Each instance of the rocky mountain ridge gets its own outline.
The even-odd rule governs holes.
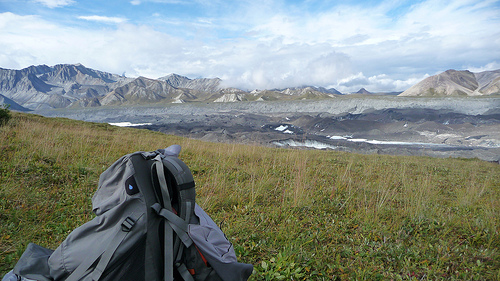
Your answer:
[[[462,71],[452,70],[448,70],[444,72],[427,78],[416,84],[399,95],[402,96],[477,96],[499,94],[500,92],[500,70],[486,71],[475,73],[466,70]]]
[[[15,104],[30,110],[39,110],[57,108],[71,108],[128,105],[167,103],[178,103],[198,101],[209,102],[231,102],[240,101],[313,99],[331,97],[341,93],[333,89],[327,89],[312,87],[291,88],[280,90],[270,90],[251,92],[229,87],[224,87],[220,78],[202,78],[192,79],[176,74],[172,74],[156,79],[152,79],[144,77],[132,78],[91,69],[79,64],[60,64],[51,67],[46,65],[32,66],[19,70],[4,69],[0,68],[0,95],[6,98],[6,103]]]
[[[46,65],[31,66],[20,70],[0,69],[0,95],[4,98],[2,103],[9,103],[13,108],[18,106],[27,110],[38,110],[58,108],[74,108],[107,106],[159,104],[193,102],[221,102],[293,100],[325,99],[338,97],[341,93],[335,89],[327,89],[320,87],[309,86],[280,89],[245,91],[237,88],[225,87],[222,80],[218,78],[200,78],[192,79],[174,73],[157,79],[142,77],[132,78],[91,69],[79,64],[59,64],[51,67]],[[490,95],[500,93],[500,70],[475,73],[468,71],[449,70],[443,73],[429,77],[399,95],[404,96],[480,95]],[[362,88],[354,94],[368,95],[374,94]]]
[[[44,65],[32,66],[19,70],[0,69],[0,94],[13,100],[20,105],[30,109],[57,108],[68,107],[78,102],[89,100],[103,96],[117,87],[130,81],[130,78],[99,71],[87,68],[80,64],[72,65],[64,64],[51,67]]]
[[[22,111],[26,112],[31,110],[28,109],[23,107],[14,101],[0,94],[0,108],[4,105],[8,105],[10,109],[18,111]]]
[[[191,79],[187,77],[176,74],[171,74],[166,76],[158,78],[157,80],[164,81],[170,85],[177,88],[185,88],[199,91],[212,93],[216,93],[222,88],[221,84],[222,80],[218,78],[203,78]]]

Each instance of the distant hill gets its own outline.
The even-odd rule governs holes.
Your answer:
[[[352,92],[347,94],[350,95],[363,95],[380,96],[396,96],[402,93],[402,91],[396,92],[371,92],[364,88],[360,88],[357,92]]]
[[[122,86],[116,88],[101,99],[101,105],[110,105],[133,104],[156,103],[165,101],[170,102],[180,101],[181,102],[188,99],[196,100],[196,97],[190,93],[188,89],[179,89],[172,86],[168,83],[164,81],[151,79],[143,77],[139,77]]]
[[[283,94],[288,95],[297,96],[308,95],[315,98],[329,96],[327,97],[332,97],[332,95],[338,95],[343,94],[333,88],[329,89],[327,89],[322,87],[304,86],[303,87],[285,88],[287,89],[277,90]]]
[[[130,81],[130,78],[90,69],[80,64],[73,65],[69,64],[62,64],[51,67],[44,65],[36,66],[32,66],[19,70],[0,69],[0,94],[13,100],[22,106],[30,109],[49,108],[57,108],[68,107],[81,100],[102,97],[119,86]]]
[[[477,91],[486,95],[496,94],[500,94],[500,68],[499,70],[491,71],[486,71],[474,74],[478,83],[478,87]]]
[[[448,70],[444,72],[427,78],[418,83],[402,93],[398,96],[476,96],[485,95],[500,94],[500,70],[479,72],[480,73],[474,73],[466,70],[462,71],[452,70]]]
[[[355,93],[358,94],[363,94],[368,95],[372,94],[372,93],[368,91],[364,88],[359,89],[361,90],[357,90],[359,91]]]
[[[0,68],[0,94],[22,107],[33,110],[39,109],[87,107],[165,103],[178,103],[199,101],[208,102],[224,102],[274,100],[289,100],[330,98],[341,93],[336,90],[308,86],[275,90],[254,91],[248,92],[240,89],[223,86],[220,78],[202,78],[192,79],[176,74],[172,74],[156,79],[152,79],[144,77],[130,78],[91,69],[79,64],[60,64],[51,67],[46,65],[32,66],[19,70],[4,69]]]
[[[14,101],[0,94],[0,106],[2,106],[5,104],[7,104],[11,110],[27,112],[28,111],[32,111],[26,108],[25,108],[18,104]]]
[[[179,75],[175,74],[171,74],[166,76],[158,78],[157,80],[164,81],[170,85],[177,88],[185,88],[204,92],[215,93],[219,91],[222,88],[221,83],[222,80],[218,78],[203,78],[191,79],[184,76]]]

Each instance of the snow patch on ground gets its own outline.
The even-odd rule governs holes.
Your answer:
[[[276,141],[272,143],[280,147],[287,147],[285,146],[294,147],[305,147],[319,149],[337,149],[338,147],[324,143],[313,140],[298,141],[289,139],[290,140]]]
[[[123,127],[130,127],[139,126],[152,125],[152,123],[139,123],[123,122],[119,122],[115,123],[107,123],[114,126]]]
[[[277,131],[283,131],[287,129],[288,127],[289,126],[281,125],[278,127],[274,129]]]
[[[281,125],[278,127],[274,129],[277,131],[278,131],[288,134],[294,134],[294,132],[290,130],[288,130],[289,126],[285,125]]]
[[[352,138],[349,136],[328,136],[326,137],[332,140],[344,140],[357,143],[367,143],[371,144],[388,145],[410,145],[431,146],[448,146],[445,144],[428,143],[422,142],[411,142],[391,141],[369,140],[368,139],[360,138]]]

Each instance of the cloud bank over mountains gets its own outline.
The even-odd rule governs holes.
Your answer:
[[[478,71],[498,69],[500,62],[500,1],[440,0],[418,1],[361,1],[354,4],[350,1],[286,1],[191,1],[108,1],[100,7],[86,7],[84,1],[58,0],[39,0],[22,4],[30,7],[15,7],[5,2],[0,3],[7,8],[0,9],[0,67],[17,69],[40,64],[81,63],[89,67],[132,77],[142,76],[156,78],[172,73],[193,77],[219,77],[229,86],[248,90],[310,85],[329,88],[333,87],[343,92],[355,91],[362,87],[372,91],[402,91],[425,78],[451,68]]]

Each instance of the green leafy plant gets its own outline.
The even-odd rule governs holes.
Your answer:
[[[268,261],[262,260],[256,267],[256,273],[257,271],[263,280],[303,280],[307,271],[302,267],[294,262],[292,256],[285,256],[281,253],[278,253],[276,257],[271,257]]]

